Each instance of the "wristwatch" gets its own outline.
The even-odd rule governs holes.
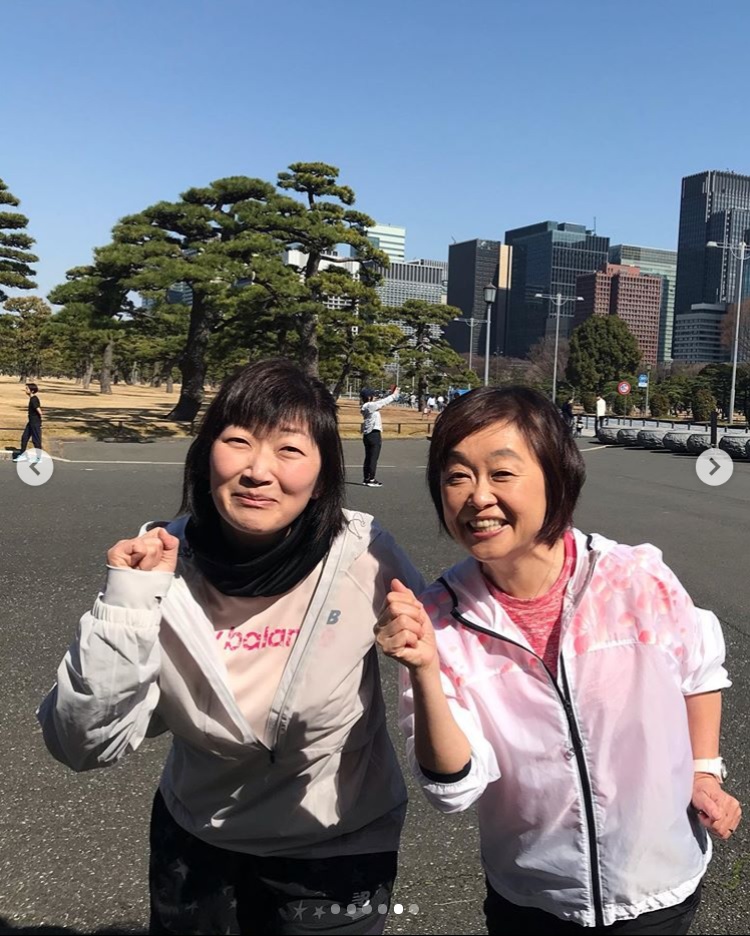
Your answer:
[[[710,758],[696,759],[693,761],[694,765],[694,772],[699,772],[711,774],[715,776],[719,783],[723,783],[727,776],[727,770],[723,758],[719,757],[715,758]]]

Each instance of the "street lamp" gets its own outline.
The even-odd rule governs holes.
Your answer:
[[[486,331],[485,354],[484,382],[484,386],[489,386],[490,337],[491,327],[491,316],[492,308],[494,304],[497,290],[493,284],[489,283],[484,288],[483,292],[486,305]]]
[[[474,329],[474,325],[480,322],[481,320],[473,318],[457,317],[452,320],[468,325],[470,329],[469,356],[468,366],[470,371],[472,368],[473,339]]]
[[[716,248],[728,251],[734,259],[739,260],[739,272],[737,288],[737,306],[732,361],[732,372],[729,411],[729,426],[733,426],[736,388],[741,308],[742,299],[744,263],[747,256],[747,249],[749,245],[742,240],[735,244],[727,243],[719,243],[715,241],[709,241],[706,246],[710,248]]]
[[[559,336],[560,318],[562,306],[569,302],[577,302],[584,301],[584,297],[565,297],[559,292],[555,294],[545,294],[539,293],[535,294],[535,298],[540,299],[547,299],[552,301],[556,307],[556,322],[554,352],[553,370],[552,403],[556,402]]]

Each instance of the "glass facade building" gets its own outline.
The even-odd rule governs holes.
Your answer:
[[[576,280],[579,275],[595,271],[608,261],[609,238],[600,236],[581,225],[547,221],[505,232],[505,241],[513,250],[512,271],[505,353],[510,356],[525,357],[536,342],[555,332],[556,307],[551,300],[534,298],[537,293],[558,294],[573,299],[576,295]],[[568,337],[572,329],[575,313],[575,301],[562,305],[560,320],[560,338]]]
[[[609,252],[610,263],[620,265],[638,267],[643,274],[661,277],[663,282],[661,301],[657,361],[661,363],[672,359],[677,251],[621,244],[610,247]]]
[[[750,176],[726,171],[707,171],[683,178],[682,183],[675,297],[675,333],[673,355],[676,360],[699,362],[716,360],[717,353],[713,333],[703,349],[696,339],[695,316],[682,320],[697,306],[702,306],[702,318],[706,316],[706,307],[712,307],[714,316],[720,307],[736,300],[738,264],[729,251],[706,246],[710,242],[735,244],[742,240],[747,241],[750,230]],[[678,334],[682,328],[687,329],[685,337]],[[683,356],[689,347],[691,357]],[[729,352],[723,352],[725,361]],[[688,341],[688,331],[692,338]]]
[[[391,261],[405,261],[405,245],[406,229],[402,227],[383,225],[377,225],[367,229],[366,234],[368,238],[375,247],[386,253]]]
[[[489,284],[495,285],[497,292],[491,315],[490,347],[493,353],[502,354],[505,350],[506,315],[510,270],[509,251],[500,241],[476,239],[450,245],[449,250],[447,303],[461,309],[462,317],[468,323],[472,319],[476,320],[474,326],[469,328],[466,323],[449,323],[446,329],[446,339],[457,352],[466,354],[472,341],[472,355],[483,354],[486,346],[486,329],[487,309],[484,297],[484,288]]]

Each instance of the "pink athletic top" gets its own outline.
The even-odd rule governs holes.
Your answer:
[[[564,536],[565,555],[562,569],[557,579],[548,592],[536,598],[524,599],[514,597],[502,591],[485,576],[491,595],[501,604],[508,615],[524,634],[534,652],[540,657],[556,678],[559,650],[562,606],[565,590],[572,574],[575,564],[576,552],[575,543],[572,533],[567,532]]]

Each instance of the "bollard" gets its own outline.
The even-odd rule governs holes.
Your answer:
[[[712,448],[717,448],[717,414],[715,410],[710,414],[710,444]]]

